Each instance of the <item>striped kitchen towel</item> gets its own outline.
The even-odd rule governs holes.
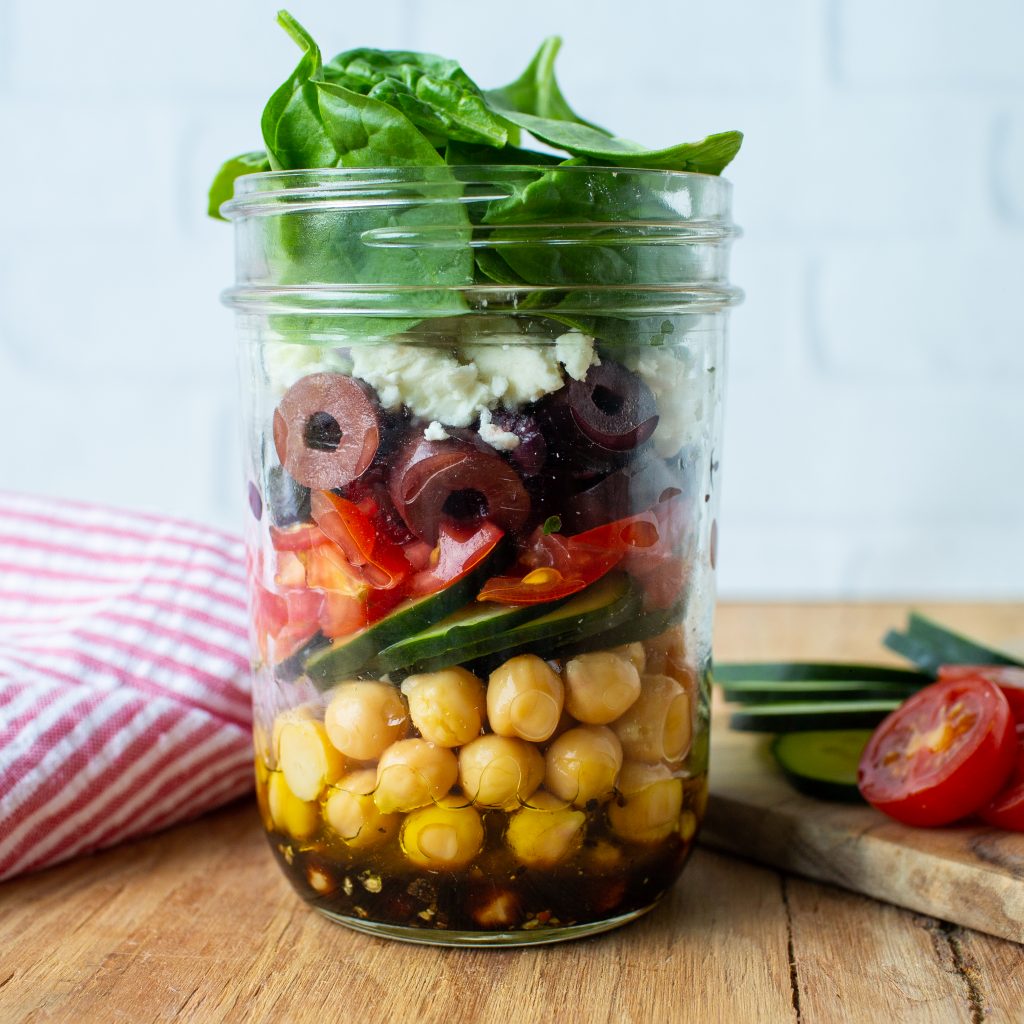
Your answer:
[[[208,810],[247,791],[252,783],[244,550],[239,538],[187,522],[77,503],[0,493],[0,880],[154,831]]]

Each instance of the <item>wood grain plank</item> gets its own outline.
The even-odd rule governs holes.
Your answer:
[[[857,1020],[899,1021],[903,1024],[973,1024],[974,1008],[968,983],[957,967],[945,932],[935,919],[904,913],[893,907],[882,906],[866,898],[799,879],[787,879],[784,884],[792,922],[792,942],[801,1018],[808,1021]],[[870,1008],[870,1016],[855,1013],[853,1008]]]
[[[626,929],[579,943],[515,951],[445,949],[389,943],[354,933],[322,918],[298,901],[270,858],[253,808],[238,806],[180,829],[3,886],[0,943],[0,1019],[6,1023],[159,1020],[204,1022],[233,1021],[324,1021],[344,1013],[364,1024],[416,1021],[441,1024],[456,1015],[467,1024],[558,1019],[561,1024],[682,1019],[793,1020],[785,914],[776,874],[701,850],[662,908]]]
[[[1018,1024],[1024,1017],[1024,952],[1019,945],[959,928],[947,930],[947,937],[957,968],[963,975],[969,987],[976,1024]]]

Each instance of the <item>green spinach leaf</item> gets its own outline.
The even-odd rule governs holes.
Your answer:
[[[224,219],[220,213],[220,206],[233,197],[235,179],[245,174],[269,171],[271,167],[266,151],[254,151],[241,154],[227,160],[218,171],[210,188],[208,196],[208,215],[218,219]]]
[[[606,136],[611,136],[610,132],[582,118],[573,111],[561,92],[555,74],[554,63],[563,41],[556,35],[546,38],[521,76],[514,82],[501,88],[486,91],[485,95],[494,107],[544,118],[584,125]]]

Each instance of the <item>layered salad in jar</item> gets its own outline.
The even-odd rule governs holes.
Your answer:
[[[471,298],[458,315],[320,320],[270,316],[247,323],[242,367],[249,386],[249,553],[252,606],[257,797],[272,848],[297,891],[317,908],[346,923],[408,938],[522,941],[612,926],[651,907],[678,875],[691,848],[706,802],[708,671],[714,536],[714,446],[720,400],[721,332],[700,317],[662,317],[635,338],[599,318],[527,301],[493,308]],[[389,104],[442,160],[537,167],[533,186],[602,162],[602,154],[570,148],[559,133],[569,127],[604,140],[608,166],[717,174],[739,144],[737,132],[666,151],[643,151],[575,118],[552,77],[555,43],[546,43],[517,84],[485,94],[452,62],[421,54],[352,50],[325,66],[305,30],[281,16],[304,49],[303,62],[264,112],[266,150],[227,162],[210,200],[218,208],[242,174],[337,166],[346,133],[328,123],[343,99],[360,112],[364,129]],[[542,285],[496,245],[466,252],[472,281],[518,289]],[[308,141],[310,89],[330,149]],[[521,148],[524,130],[570,155],[557,157]],[[387,166],[387,150],[358,155],[362,166]]]

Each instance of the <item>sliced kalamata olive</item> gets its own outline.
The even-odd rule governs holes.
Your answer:
[[[327,490],[343,486],[360,476],[371,465],[379,447],[381,434],[381,411],[371,389],[361,382],[338,373],[316,373],[300,379],[283,396],[274,414],[273,435],[278,456],[283,466],[299,483],[314,489]]]
[[[310,500],[310,490],[296,481],[286,470],[279,466],[273,466],[268,470],[266,491],[267,503],[271,521],[275,526],[284,527],[297,523],[311,521]]]
[[[472,443],[455,436],[443,441],[427,440],[418,432],[410,437],[398,455],[389,475],[389,490],[396,509],[413,533],[432,544],[436,542],[440,525],[444,521],[473,524],[489,520],[509,533],[522,529],[530,514],[531,502],[523,481],[511,466],[495,453],[482,451]]]
[[[650,509],[660,501],[681,492],[685,482],[680,477],[678,468],[656,457],[652,457],[637,464],[633,464],[615,471],[596,482],[574,493],[564,494],[557,510],[562,522],[562,533],[575,534]]]
[[[502,409],[492,413],[492,423],[501,430],[515,434],[520,439],[519,444],[508,452],[509,459],[522,476],[529,478],[539,475],[546,465],[548,454],[547,444],[536,418],[525,413]]]
[[[258,521],[262,519],[263,505],[261,494],[257,486],[253,481],[248,481],[248,503],[253,516]]]
[[[612,451],[626,451],[636,448],[650,437],[658,423],[657,406],[652,392],[643,380],[620,364],[605,359],[600,365],[591,366],[583,381],[572,380],[567,386],[570,411],[576,426],[593,442]]]

